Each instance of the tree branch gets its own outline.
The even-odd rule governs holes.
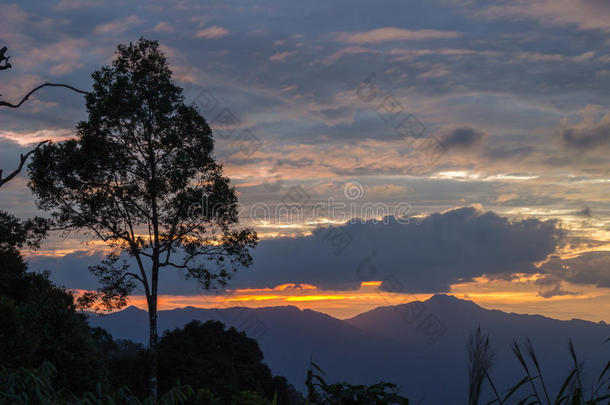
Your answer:
[[[38,86],[32,90],[27,94],[23,98],[18,104],[14,104],[4,101],[0,101],[0,107],[4,106],[12,108],[18,108],[34,93],[40,89],[44,87],[62,87],[67,88],[75,92],[87,95],[89,93],[85,91],[80,90],[76,88],[66,84],[47,83],[48,82]]]
[[[36,147],[25,154],[25,155],[21,154],[20,159],[20,163],[17,169],[10,173],[7,177],[3,178],[2,177],[3,170],[0,169],[0,187],[5,184],[9,181],[13,179],[22,170],[25,163],[29,157],[31,155],[37,151],[41,146],[50,141],[46,140],[39,143]]]
[[[134,273],[130,272],[126,272],[125,275],[131,276],[133,278],[141,282],[142,283],[144,283],[143,279],[138,275]]]
[[[12,67],[10,63],[9,62],[9,58],[11,57],[5,56],[5,52],[7,51],[7,47],[5,46],[0,49],[0,52],[0,70],[4,70],[8,69]],[[5,64],[1,64],[3,61],[4,63]]]

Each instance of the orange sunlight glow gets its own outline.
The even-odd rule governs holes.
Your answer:
[[[226,308],[241,306],[256,308],[277,306],[294,305],[301,309],[312,309],[342,319],[348,318],[381,306],[393,306],[417,300],[424,301],[433,294],[408,294],[390,293],[380,289],[382,281],[364,281],[357,290],[343,291],[329,291],[310,284],[289,283],[267,288],[248,288],[229,290],[225,293],[192,295],[159,295],[158,309],[167,310],[190,306],[202,308]],[[539,314],[558,319],[570,319],[574,318],[609,321],[607,310],[610,305],[610,288],[598,288],[594,286],[572,285],[565,283],[562,287],[571,293],[547,298],[541,296],[538,281],[543,274],[514,273],[510,279],[503,279],[484,276],[468,281],[453,284],[449,293],[461,299],[472,300],[481,307],[509,312]],[[129,298],[128,303],[146,311],[147,305],[144,295],[136,295]],[[81,290],[72,290],[77,296],[85,292]]]
[[[284,284],[271,288],[249,289],[236,289],[223,294],[177,295],[159,295],[158,309],[167,310],[189,306],[203,308],[228,308],[238,306],[244,306],[254,308],[293,305],[301,309],[309,309],[325,313],[340,319],[348,318],[381,306],[393,306],[417,300],[424,301],[433,294],[405,294],[391,293],[380,290],[381,281],[362,282],[359,289],[350,291],[328,291],[309,284]],[[610,305],[610,289],[602,288],[565,285],[566,289],[575,293],[546,298],[539,295],[539,285],[535,282],[542,276],[538,274],[524,274],[516,273],[511,280],[490,278],[485,276],[476,278],[472,281],[453,284],[449,293],[461,299],[473,300],[477,304],[486,308],[519,313],[540,314],[559,319],[570,319],[574,318],[609,321],[607,310]],[[134,295],[129,298],[128,303],[146,311],[147,305],[144,295]],[[86,291],[80,290],[71,290],[78,296]],[[592,302],[596,309],[592,311]]]

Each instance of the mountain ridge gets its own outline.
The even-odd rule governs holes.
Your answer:
[[[308,308],[300,308],[294,305],[279,305],[259,307],[238,306],[234,306],[222,308],[214,308],[198,307],[190,305],[183,307],[161,310],[158,312],[166,312],[186,310],[199,310],[203,309],[210,310],[225,310],[248,309],[262,309],[279,308],[294,309],[301,312],[306,311],[311,311],[319,314],[323,314],[338,320],[348,321],[368,313],[383,309],[391,309],[408,305],[419,302],[424,304],[432,302],[438,301],[440,297],[449,297],[453,299],[451,302],[469,303],[480,309],[487,311],[496,311],[503,314],[538,317],[561,322],[568,322],[577,321],[608,326],[609,324],[603,320],[597,322],[590,320],[580,318],[562,319],[554,318],[550,316],[539,314],[523,313],[483,307],[472,300],[459,298],[451,294],[442,294],[436,294],[424,301],[418,300],[414,300],[406,303],[394,305],[382,305],[358,314],[348,318],[338,318],[324,312]],[[129,305],[121,310],[109,313],[97,313],[88,311],[84,311],[85,315],[98,316],[106,316],[127,311],[135,311],[147,314],[147,310],[138,307],[134,305]]]
[[[552,386],[560,385],[570,366],[567,349],[568,339],[572,339],[580,356],[589,363],[594,374],[602,369],[599,351],[607,349],[601,343],[610,336],[610,325],[583,320],[558,320],[540,315],[518,314],[486,309],[471,301],[441,294],[424,301],[413,301],[395,306],[378,307],[344,320],[310,309],[300,309],[292,305],[255,308],[239,307],[209,309],[193,307],[159,311],[159,331],[180,328],[193,319],[203,321],[215,319],[235,327],[258,341],[267,363],[275,375],[283,375],[300,390],[304,391],[304,381],[311,357],[327,373],[327,382],[348,381],[355,384],[370,384],[382,381],[394,382],[400,386],[403,394],[414,400],[432,404],[452,403],[456,393],[467,398],[466,343],[471,330],[479,326],[488,334],[497,353],[495,366],[489,371],[500,387],[513,386],[521,377],[520,366],[509,349],[513,339],[531,338],[545,372],[545,380]],[[147,340],[148,328],[147,311],[131,306],[122,311],[102,316],[89,314],[91,325],[104,327],[116,338],[127,338],[144,344]],[[447,389],[438,390],[439,385]]]

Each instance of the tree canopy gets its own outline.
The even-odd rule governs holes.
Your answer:
[[[160,392],[165,392],[179,382],[191,386],[196,389],[207,389],[224,403],[228,403],[241,392],[252,392],[269,399],[277,396],[279,404],[294,404],[302,402],[302,398],[284,377],[274,377],[267,365],[263,363],[263,354],[257,342],[233,328],[225,328],[225,325],[217,321],[200,322],[192,321],[183,328],[166,332],[161,340],[159,350]]]

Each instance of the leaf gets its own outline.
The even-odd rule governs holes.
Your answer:
[[[503,403],[505,403],[521,386],[527,383],[530,379],[529,377],[524,377],[522,380],[513,387],[512,387],[508,393],[504,398],[502,402]]]
[[[575,375],[577,370],[575,368],[568,376],[564,382],[554,402],[555,405],[560,405],[562,401],[568,398],[566,397],[562,397],[563,393],[567,390],[568,387]]]

